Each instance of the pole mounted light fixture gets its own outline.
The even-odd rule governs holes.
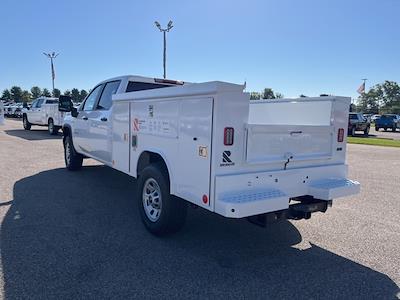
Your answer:
[[[43,52],[44,55],[50,59],[51,63],[51,68],[52,84],[52,90],[54,93],[55,86],[54,88],[55,73],[54,64],[53,60],[60,54],[58,53],[56,54],[55,52],[49,53],[47,53]]]
[[[166,33],[170,31],[173,27],[173,22],[170,20],[167,25],[167,28],[162,28],[159,22],[157,21],[154,22],[159,31],[163,33],[164,46],[163,49],[163,66],[164,72],[163,76],[165,80],[166,76]]]

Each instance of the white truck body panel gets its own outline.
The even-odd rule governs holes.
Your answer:
[[[171,193],[190,202],[227,217],[238,218],[287,209],[291,198],[308,195],[325,201],[359,192],[359,183],[347,179],[347,167],[345,163],[346,135],[341,141],[338,137],[339,131],[347,132],[349,99],[344,97],[328,97],[270,100],[249,102],[249,93],[243,93],[243,86],[221,82],[212,82],[125,93],[126,79],[122,79],[119,90],[112,98],[113,106],[101,114],[93,110],[93,116],[81,110],[77,118],[66,117],[66,123],[71,125],[74,144],[78,152],[99,160],[112,167],[137,178],[138,161],[144,152],[155,153],[162,157],[168,169]],[[233,145],[224,145],[224,130],[228,127],[234,129]],[[106,116],[110,122],[94,125],[87,121]],[[89,118],[82,122],[84,116]]]
[[[3,125],[4,123],[4,113],[5,115],[4,109],[4,105],[2,101],[0,101],[0,125]]]

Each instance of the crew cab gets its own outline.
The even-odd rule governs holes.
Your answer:
[[[23,110],[22,119],[23,117],[23,126],[25,130],[30,130],[32,125],[47,126],[50,134],[53,135],[57,134],[59,130],[62,126],[65,113],[58,110],[58,98],[40,97],[33,101],[31,107],[28,107]]]
[[[355,136],[357,130],[358,131],[362,131],[366,137],[369,135],[370,127],[370,122],[360,113],[349,113],[348,135]]]
[[[383,128],[386,132],[389,127],[393,132],[398,128],[400,128],[400,118],[398,115],[394,114],[383,114],[379,119],[375,120],[375,130],[378,131],[379,131],[380,128]]]
[[[188,205],[200,207],[228,218],[247,218],[250,222],[264,226],[271,220],[290,219],[309,219],[314,212],[325,212],[332,204],[333,199],[359,193],[360,183],[347,179],[346,150],[346,136],[350,98],[340,97],[325,97],[250,101],[250,94],[243,92],[244,86],[219,81],[187,84],[182,82],[134,76],[124,76],[104,81],[95,86],[78,109],[74,108],[70,99],[60,96],[60,111],[72,112],[65,117],[63,128],[64,157],[67,169],[73,171],[80,169],[84,158],[90,157],[137,179],[137,202],[143,223],[152,234],[161,235],[177,231],[184,223]]]

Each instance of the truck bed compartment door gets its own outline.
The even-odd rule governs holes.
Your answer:
[[[181,101],[179,117],[179,148],[177,156],[177,174],[178,192],[179,196],[192,202],[204,206],[209,205],[209,201],[203,204],[203,196],[206,195],[209,199],[210,185],[211,141],[212,131],[213,98],[198,98],[196,99],[186,99]]]
[[[112,119],[112,166],[116,169],[129,174],[129,166],[130,162],[129,155],[130,147],[129,143],[130,137],[130,103],[116,103],[113,108]]]
[[[288,125],[269,125],[247,124],[247,144],[246,159],[248,163],[266,163],[292,161],[322,159],[329,159],[332,155],[332,141],[334,133],[334,126]]]

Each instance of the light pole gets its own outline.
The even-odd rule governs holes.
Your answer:
[[[59,54],[60,53],[56,54],[55,52],[49,53],[47,53],[43,52],[43,53],[46,57],[50,58],[51,64],[52,81],[52,90],[54,93],[54,87],[55,73],[53,59],[55,59]]]
[[[167,25],[167,28],[163,29],[163,27],[162,29],[160,23],[156,21],[155,22],[156,27],[163,33],[164,46],[163,51],[163,61],[164,77],[165,80],[166,76],[166,33],[170,31],[173,27],[171,19]]]

